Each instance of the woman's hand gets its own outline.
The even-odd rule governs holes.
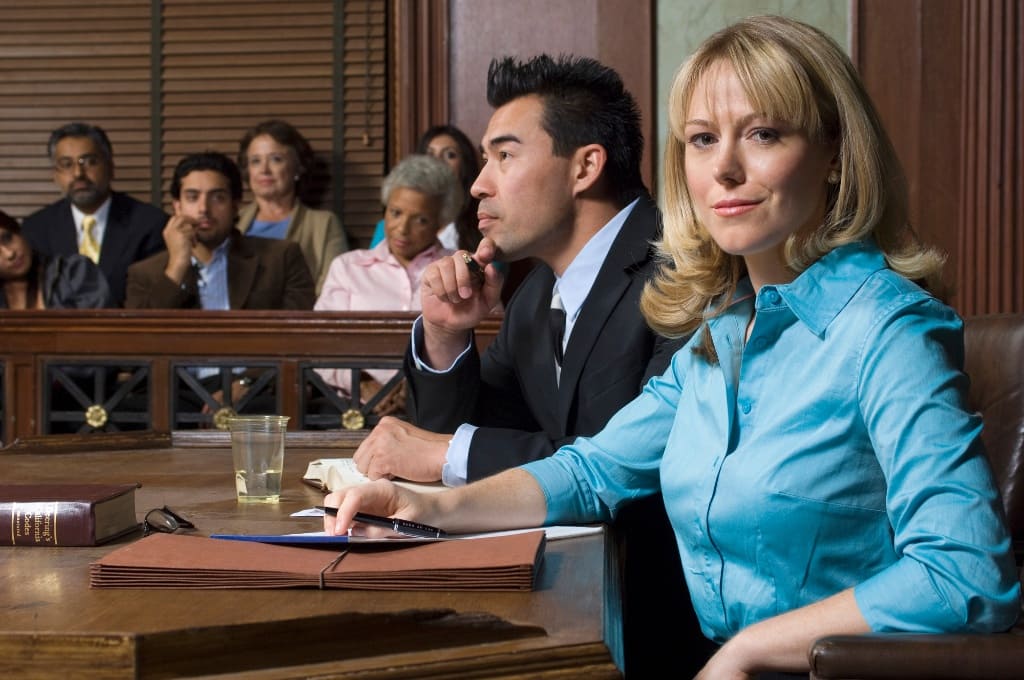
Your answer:
[[[695,677],[695,680],[751,680],[756,677],[756,673],[748,672],[742,656],[737,650],[737,639],[734,638],[713,655]]]
[[[344,535],[352,529],[353,533],[373,537],[383,537],[393,533],[388,529],[357,524],[353,527],[355,512],[362,512],[389,517],[394,517],[428,524],[435,519],[430,511],[431,505],[429,495],[420,494],[398,486],[386,480],[377,481],[345,487],[326,496],[323,502],[325,506],[339,508],[336,516],[324,515],[324,531],[329,535]]]
[[[841,634],[864,634],[871,630],[857,606],[852,587],[850,588],[825,599],[752,624],[741,630],[722,647],[696,676],[700,680],[747,680],[765,672],[806,673],[809,667],[808,652],[814,641],[826,635]]]

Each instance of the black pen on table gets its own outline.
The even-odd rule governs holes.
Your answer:
[[[357,512],[354,517],[355,521],[374,526],[388,528],[397,533],[413,537],[428,538],[442,538],[447,537],[447,533],[442,529],[428,525],[401,519]],[[336,516],[338,511],[336,507],[322,506],[315,506],[329,516]]]

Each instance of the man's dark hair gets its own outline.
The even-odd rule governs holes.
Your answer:
[[[55,129],[51,134],[47,146],[49,157],[54,160],[57,144],[66,137],[86,137],[91,139],[109,164],[112,160],[112,146],[107,135],[103,129],[97,126],[82,122],[72,122]]]
[[[214,151],[207,151],[199,153],[191,154],[181,159],[175,168],[170,187],[171,197],[179,200],[183,178],[194,171],[215,171],[228,179],[232,198],[237,201],[241,200],[243,192],[241,175],[237,165],[229,157],[222,153]]]
[[[614,70],[591,58],[562,55],[556,59],[543,53],[522,63],[511,56],[492,60],[488,71],[487,100],[495,109],[521,97],[535,95],[540,97],[544,106],[542,128],[553,138],[553,154],[565,158],[584,145],[596,143],[604,147],[608,158],[603,174],[609,191],[623,205],[646,192],[640,169],[643,150],[643,136],[640,126],[640,112],[635,100],[625,88],[621,78]]]

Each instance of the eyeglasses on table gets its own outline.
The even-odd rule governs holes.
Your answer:
[[[147,536],[154,532],[161,533],[173,533],[181,529],[196,529],[195,525],[191,522],[177,514],[165,505],[161,508],[155,508],[147,512],[142,524],[143,530],[143,535]]]

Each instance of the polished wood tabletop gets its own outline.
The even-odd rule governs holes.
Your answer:
[[[612,657],[619,657],[614,566],[606,536],[598,535],[549,542],[534,592],[398,592],[298,589],[262,590],[90,589],[88,564],[140,535],[134,535],[105,546],[78,548],[0,547],[0,665],[9,677],[164,678],[212,675],[269,678],[304,677],[415,678],[422,677],[620,677]],[[137,491],[137,514],[140,521],[147,510],[165,505],[196,524],[198,533],[285,533],[319,530],[322,520],[288,516],[322,501],[322,494],[299,481],[310,460],[350,455],[354,445],[330,434],[289,433],[282,496],[278,504],[241,504],[236,502],[229,442],[223,433],[183,435],[51,437],[28,443],[18,442],[0,452],[0,478],[9,483],[82,481],[143,484]]]

